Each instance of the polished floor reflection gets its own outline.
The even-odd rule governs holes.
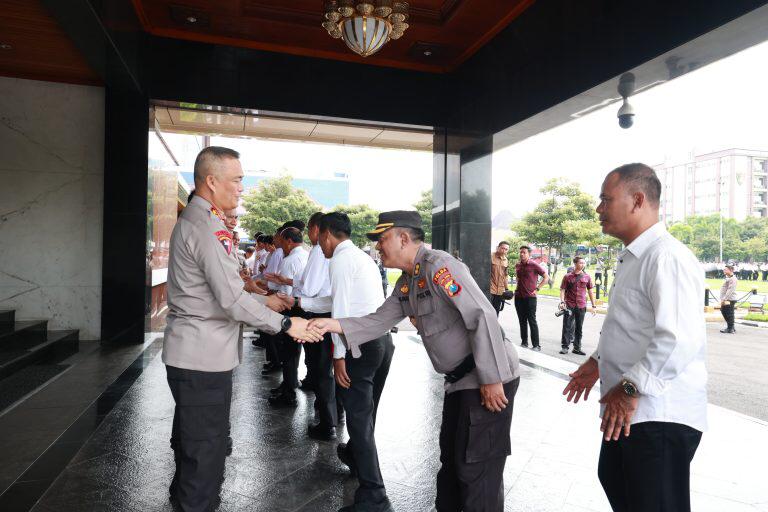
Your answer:
[[[84,412],[27,472],[47,477],[28,481],[41,488],[33,510],[48,512],[98,510],[123,511],[171,511],[166,495],[174,467],[168,442],[173,406],[159,353],[160,341],[148,347]],[[268,390],[277,384],[278,376],[263,380],[259,371],[265,353],[246,344],[246,362],[236,371],[232,416],[233,453],[227,463],[221,511],[334,511],[351,500],[356,484],[335,457],[335,443],[311,441],[304,432],[313,415],[313,395],[299,392],[299,408],[274,410],[267,403]],[[565,403],[560,394],[573,363],[524,350],[521,385],[515,407],[512,431],[512,452],[505,471],[506,511],[609,511],[595,474],[599,441],[596,401],[576,406]],[[429,512],[434,502],[434,480],[439,465],[437,441],[442,397],[441,378],[434,373],[415,332],[402,331],[395,337],[396,351],[390,375],[382,400],[377,428],[377,438],[384,477],[391,500],[398,511]],[[715,407],[711,408],[712,430],[705,435],[695,461],[692,484],[694,511],[768,510],[768,492],[760,482],[761,464],[768,456],[766,423]],[[77,365],[67,377],[76,381]],[[77,394],[76,388],[60,392]]]

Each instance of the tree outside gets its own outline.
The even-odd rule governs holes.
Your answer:
[[[734,219],[722,219],[723,226],[722,239],[723,261],[753,262],[761,262],[768,261],[768,218],[757,218],[751,217],[740,222]],[[691,216],[684,221],[669,226],[669,232],[692,250],[701,261],[713,262],[718,261],[720,254],[720,218],[718,214],[704,216]]]
[[[322,210],[322,207],[309,197],[305,191],[293,187],[291,176],[286,175],[281,177],[262,181],[258,186],[247,193],[243,198],[243,203],[246,213],[241,216],[240,223],[245,230],[252,234],[258,232],[272,234],[286,221],[297,219],[306,222],[313,213]]]
[[[357,205],[337,205],[332,211],[345,213],[349,216],[352,226],[352,233],[350,239],[359,247],[363,247],[371,243],[365,234],[374,228],[377,223],[379,212],[371,208],[365,204],[359,204]]]
[[[414,208],[418,211],[422,219],[423,229],[425,233],[425,242],[431,244],[432,240],[432,211],[433,207],[432,194],[432,189],[422,191],[420,200],[413,204]]]

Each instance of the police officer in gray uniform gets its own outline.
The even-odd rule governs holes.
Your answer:
[[[353,357],[359,357],[361,344],[385,333],[404,318],[409,317],[416,327],[436,371],[445,375],[445,390],[440,442],[442,468],[438,471],[436,508],[438,512],[457,511],[502,511],[504,502],[503,471],[506,458],[511,453],[510,430],[514,397],[519,383],[519,362],[514,346],[505,341],[494,309],[463,263],[443,251],[427,249],[424,245],[421,218],[416,211],[394,211],[380,214],[378,226],[367,235],[376,242],[385,266],[404,270],[392,294],[375,313],[360,318],[314,319],[309,324],[323,331],[341,334]]]
[[[238,365],[242,355],[242,347],[239,341],[239,327],[242,322],[271,333],[283,331],[292,336],[320,340],[321,336],[307,330],[307,320],[284,316],[276,312],[287,308],[287,299],[278,295],[267,297],[251,295],[243,289],[244,284],[238,273],[238,264],[231,252],[236,250],[222,212],[236,207],[241,193],[243,172],[235,150],[209,146],[200,152],[194,165],[195,194],[175,225],[170,242],[170,257],[168,269],[168,311],[162,359],[166,365],[168,383],[175,402],[172,439],[176,469],[170,490],[174,506],[186,512],[207,512],[215,509],[218,503],[218,492],[223,476],[232,388],[232,370]]]

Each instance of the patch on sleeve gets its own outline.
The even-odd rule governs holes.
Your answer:
[[[419,289],[424,289],[426,286],[426,279],[424,278],[422,278],[418,280],[417,284]]]
[[[407,283],[404,283],[400,288],[401,293],[406,294],[410,293],[409,292],[409,287]]]
[[[222,230],[215,232],[215,235],[224,248],[227,254],[230,255],[232,250],[233,241],[230,232],[227,230]]]
[[[439,286],[444,286],[445,282],[452,279],[452,276],[449,271],[447,267],[443,267],[436,271],[433,277],[433,282]]]
[[[450,298],[459,295],[462,289],[461,286],[452,279],[449,279],[443,286]]]

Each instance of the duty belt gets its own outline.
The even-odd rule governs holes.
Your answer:
[[[466,358],[464,358],[460,364],[451,371],[445,374],[444,378],[447,383],[451,384],[459,381],[469,373],[475,368],[475,360],[473,354],[469,354]]]

